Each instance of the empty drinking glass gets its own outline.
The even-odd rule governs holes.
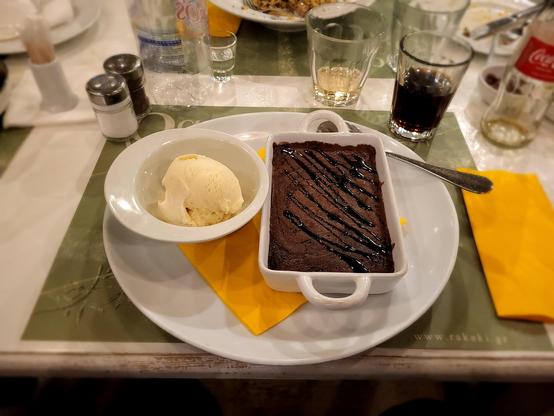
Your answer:
[[[387,63],[392,70],[396,72],[400,40],[407,34],[423,30],[436,31],[448,36],[454,35],[461,19],[469,5],[470,0],[395,0],[393,15],[393,21],[391,27],[391,52],[387,59]]]
[[[364,6],[350,3],[334,3],[319,6],[310,10],[306,16],[308,43],[308,50],[309,62],[314,88],[314,95],[316,100],[326,105],[333,106],[344,106],[352,104],[357,101],[370,69],[372,60],[384,36],[384,25],[382,17],[379,13]]]
[[[218,36],[210,36],[206,38],[208,43],[209,43],[212,74],[215,80],[222,83],[229,82],[234,71],[237,39],[233,32],[227,32]]]

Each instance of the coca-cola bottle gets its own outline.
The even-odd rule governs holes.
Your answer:
[[[531,141],[535,136],[539,125],[548,107],[554,96],[554,0],[547,0],[544,7],[529,26],[527,37],[523,43],[523,47],[514,63],[506,69],[495,100],[491,106],[485,113],[481,121],[481,129],[486,138],[495,143],[509,147],[519,147]]]

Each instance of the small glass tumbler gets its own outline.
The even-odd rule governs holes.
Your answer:
[[[205,41],[209,44],[211,66],[213,78],[220,83],[226,83],[231,79],[235,65],[237,39],[234,33],[229,31],[217,36],[210,35],[205,38]]]
[[[309,63],[314,89],[314,96],[317,101],[329,106],[345,106],[353,104],[357,101],[370,69],[372,60],[384,36],[384,24],[381,14],[366,7],[351,3],[332,3],[319,6],[310,10],[306,15]]]
[[[471,1],[468,0],[395,0],[391,30],[391,52],[387,59],[387,63],[392,70],[396,71],[400,41],[405,35],[419,31],[437,31],[450,36],[454,35],[463,16]]]
[[[389,121],[389,129],[395,136],[413,141],[420,141],[432,138],[469,65],[473,55],[473,51],[470,45],[463,39],[444,35],[440,33],[423,31],[407,35],[401,40],[397,74],[392,101],[392,109]]]

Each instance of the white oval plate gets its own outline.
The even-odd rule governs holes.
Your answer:
[[[292,32],[305,30],[305,22],[303,18],[294,16],[274,16],[251,9],[249,7],[245,6],[243,0],[212,0],[212,3],[224,10],[241,18],[259,23],[271,29],[279,31]],[[355,2],[369,7],[375,0],[342,0],[345,2]]]
[[[397,334],[418,319],[435,301],[448,281],[456,259],[458,247],[458,220],[453,203],[445,187],[440,181],[401,162],[390,160],[390,168],[400,215],[407,219],[405,241],[408,260],[408,272],[394,290],[386,294],[370,296],[367,302],[357,309],[338,311],[323,310],[307,304],[281,323],[259,336],[252,335],[225,306],[199,275],[175,245],[149,240],[127,230],[106,210],[104,221],[104,242],[106,253],[114,275],[129,298],[149,319],[174,336],[198,348],[228,358],[252,363],[275,365],[292,365],[318,363],[347,357],[371,348]],[[269,131],[276,133],[297,130],[304,113],[270,113],[236,115],[212,120],[195,125],[236,135],[251,131]],[[363,126],[358,126],[362,131],[375,133],[383,137],[385,149],[418,159],[417,155],[394,140]],[[264,146],[265,138],[248,141],[256,149]]]
[[[74,8],[75,16],[73,20],[55,27],[50,30],[50,38],[53,44],[58,44],[68,40],[82,33],[91,27],[100,16],[101,8],[101,2],[98,0],[71,0]],[[0,41],[0,54],[13,54],[25,52],[25,48],[19,38]]]

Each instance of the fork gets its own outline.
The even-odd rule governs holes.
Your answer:
[[[283,10],[281,9],[270,7],[263,9],[260,8],[253,3],[253,0],[243,0],[243,4],[247,6],[249,8],[253,10],[262,12],[263,13],[268,13],[272,11],[276,12],[277,13],[283,14]]]

